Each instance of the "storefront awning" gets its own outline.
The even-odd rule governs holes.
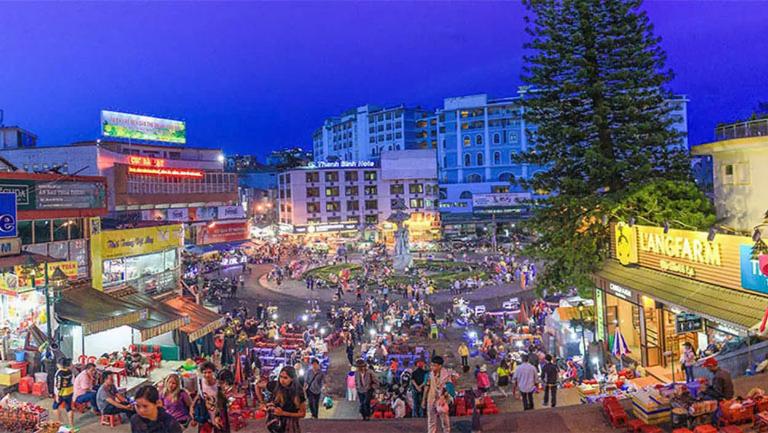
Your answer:
[[[624,267],[614,260],[608,260],[601,270],[597,272],[597,276],[634,290],[684,311],[698,314],[711,320],[723,322],[742,329],[747,330],[761,321],[768,301],[765,297],[754,295],[749,293],[695,281],[643,268],[633,267]]]
[[[210,333],[223,326],[226,318],[211,311],[189,299],[179,296],[164,301],[164,303],[174,309],[177,313],[189,319],[189,323],[179,328],[182,332],[188,334],[189,340],[193,341]]]
[[[130,325],[148,318],[148,309],[113,297],[92,288],[73,288],[62,291],[62,298],[55,306],[56,314],[63,319],[80,324],[83,329],[83,335],[89,335],[126,325]]]
[[[146,295],[139,293],[135,288],[129,288],[110,294],[121,300],[135,305],[140,308],[144,308],[148,310],[148,315],[147,319],[129,325],[135,329],[140,331],[142,340],[145,341],[149,339],[177,329],[189,323],[189,318],[178,314],[173,308]]]

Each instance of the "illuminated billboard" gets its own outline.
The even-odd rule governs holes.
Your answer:
[[[103,136],[108,137],[167,142],[182,144],[186,143],[186,129],[185,122],[132,114],[101,110],[101,127]]]

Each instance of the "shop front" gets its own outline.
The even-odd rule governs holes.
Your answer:
[[[749,287],[748,280],[741,275],[748,270],[751,277],[752,255],[740,255],[741,249],[751,248],[752,240],[747,237],[718,234],[713,237],[708,233],[635,225],[631,227],[620,223],[612,229],[611,257],[594,276],[598,321],[598,338],[610,343],[617,329],[622,333],[630,350],[628,357],[652,371],[654,367],[668,373],[678,364],[684,343],[690,343],[696,351],[708,355],[721,350],[724,344],[747,337],[751,328],[760,322],[768,301],[767,290],[754,290],[764,286]]]
[[[183,243],[183,230],[180,224],[117,230],[107,230],[92,234],[91,248],[93,271],[93,286],[97,289],[107,291],[117,290],[129,286],[136,288],[141,293],[155,296],[178,288],[181,263],[179,251]]]

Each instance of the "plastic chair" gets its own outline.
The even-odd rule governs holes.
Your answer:
[[[101,415],[100,420],[100,425],[105,426],[114,427],[118,425],[122,424],[122,420],[121,415],[117,414],[115,415]]]

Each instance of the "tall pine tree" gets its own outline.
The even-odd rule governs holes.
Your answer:
[[[672,127],[671,107],[667,102],[672,95],[665,89],[673,74],[664,66],[666,58],[647,16],[640,8],[640,0],[525,0],[529,15],[525,20],[531,41],[525,45],[531,54],[525,57],[524,80],[529,86],[523,102],[529,124],[534,125],[527,150],[518,159],[540,169],[524,185],[534,190],[548,192],[548,197],[536,205],[527,227],[536,235],[527,253],[546,262],[538,286],[556,290],[591,287],[590,274],[599,267],[606,255],[609,235],[608,220],[619,216],[622,200],[643,184],[653,180],[683,182],[690,181],[690,166],[686,151],[681,149],[681,136]]]

